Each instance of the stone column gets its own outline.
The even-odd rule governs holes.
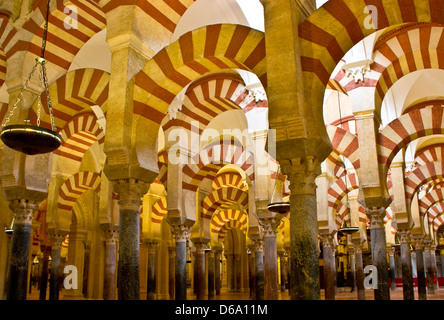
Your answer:
[[[436,281],[437,279],[438,275],[437,271],[436,256],[436,244],[433,244],[431,247],[431,258],[433,274],[433,278],[434,280],[436,276]],[[439,288],[438,282],[437,280],[436,283],[434,281],[434,286],[435,290],[438,290]]]
[[[334,266],[335,264],[335,260],[333,254],[333,234],[321,234],[321,238],[323,245],[324,270],[325,295],[325,300],[335,300],[335,270]]]
[[[412,243],[415,249],[416,261],[417,274],[418,292],[418,300],[427,300],[427,293],[426,280],[424,264],[423,248],[424,248],[423,242],[423,238],[413,238]]]
[[[410,238],[411,234],[410,230],[399,230],[400,238],[400,247],[402,268],[403,288],[403,300],[414,300],[413,278],[412,269],[411,257],[410,250]]]
[[[285,284],[286,280],[285,279],[285,262],[284,251],[278,251],[279,262],[280,270],[280,288],[281,292],[285,292],[286,289]]]
[[[286,272],[287,276],[286,277],[286,283],[287,289],[289,290],[289,294],[291,297],[290,290],[291,292],[291,287],[290,283],[291,279],[290,275],[291,271],[291,251],[289,247],[286,247],[285,250],[287,255]]]
[[[291,163],[281,162],[282,172],[288,176],[290,183],[290,189],[291,193],[290,200],[291,204],[290,215],[290,235],[291,253],[290,257],[291,273],[290,278],[291,300],[320,300],[319,263],[318,233],[315,177],[320,173],[320,166],[314,157],[308,157],[304,159],[297,159]]]
[[[41,246],[41,250],[43,254],[42,263],[42,268],[40,282],[40,287],[39,300],[46,300],[47,289],[48,285],[49,258],[51,251],[51,247],[49,246]]]
[[[367,209],[367,215],[370,220],[370,233],[371,241],[372,263],[377,268],[378,274],[378,288],[374,290],[374,294],[375,300],[390,300],[390,293],[388,283],[387,249],[386,248],[386,239],[384,222],[385,212],[385,208],[371,207]]]
[[[148,252],[147,275],[147,300],[153,300],[155,299],[156,287],[156,280],[157,282],[156,275],[157,256],[156,254],[159,246],[158,241],[154,240],[149,240],[145,243],[147,243]]]
[[[351,270],[353,281],[352,288],[351,292],[352,292],[356,290],[356,260],[355,249],[353,245],[352,244],[348,244],[347,249],[348,253],[349,251],[350,257]]]
[[[252,244],[254,253],[255,261],[255,300],[264,300],[264,272],[263,249],[263,240],[259,238],[255,238],[257,239],[252,239]]]
[[[363,264],[362,249],[361,245],[355,245],[356,270],[357,291],[358,296],[358,300],[365,300],[364,275],[363,268]]]
[[[14,221],[12,238],[11,243],[11,255],[9,267],[8,300],[26,300],[27,291],[28,275],[29,251],[30,253],[31,227],[34,210],[38,208],[38,204],[35,201],[23,199],[9,200],[9,207],[14,213]]]
[[[255,267],[255,253],[252,245],[248,245],[249,253],[248,252],[249,261],[248,259],[249,265],[249,298],[254,300],[255,296],[255,284],[256,280]]]
[[[105,260],[104,273],[103,296],[104,300],[116,300],[116,259],[117,249],[118,227],[110,224],[101,224],[102,233],[105,239]]]
[[[427,290],[429,294],[434,294],[435,292],[435,287],[433,281],[433,276],[434,276],[433,272],[432,259],[431,252],[432,248],[431,245],[430,240],[428,241],[424,241],[424,261],[426,273]]]
[[[120,207],[119,210],[119,242],[118,275],[117,279],[118,283],[118,300],[139,300],[140,295],[139,288],[139,268],[140,216],[140,208],[142,204],[142,198],[149,189],[149,183],[140,180],[132,179],[121,180],[113,181],[114,192],[118,194],[120,199],[118,202]]]
[[[215,253],[215,292],[216,296],[220,296],[221,290],[221,262],[222,252],[222,248],[218,247],[213,248],[213,249]]]
[[[391,280],[392,278],[391,285],[391,289],[392,291],[396,291],[396,275],[395,256],[395,251],[396,251],[395,247],[389,246],[391,247],[387,247],[387,251],[389,255],[390,276]]]
[[[175,284],[175,269],[176,253],[176,249],[173,245],[168,247],[169,259],[169,286],[169,294],[170,300],[174,300]]]
[[[209,250],[208,253],[208,300],[214,300],[215,292],[215,254],[213,250]]]
[[[189,236],[191,230],[191,226],[181,225],[171,225],[171,231],[174,235],[175,239],[176,254],[175,255],[175,300],[186,300],[187,298],[186,266],[187,260],[186,253],[187,255],[187,244],[186,242]]]
[[[276,238],[277,228],[281,222],[281,215],[273,217],[265,217],[257,218],[264,231],[264,291],[265,289],[264,296],[265,300],[278,300],[278,275],[277,252],[277,240]]]
[[[195,277],[194,282],[196,290],[196,300],[204,300],[205,294],[205,250],[207,245],[207,241],[203,241],[196,239],[197,240],[192,240],[194,245],[196,249],[195,256]]]
[[[60,255],[62,242],[64,241],[68,232],[64,232],[60,231],[57,232],[48,230],[48,234],[51,245],[51,266],[50,273],[49,300],[59,300],[59,293],[61,281],[61,274],[62,274],[60,266]]]

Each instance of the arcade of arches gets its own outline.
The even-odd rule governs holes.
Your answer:
[[[222,296],[258,299],[334,299],[346,289],[350,299],[391,299],[398,293],[402,299],[433,299],[444,285],[444,115],[444,3],[439,0],[408,1],[398,0],[132,0],[51,0],[45,57],[55,125],[63,140],[60,148],[53,152],[29,157],[2,144],[0,162],[0,226],[0,282],[0,299],[124,299],[218,299]],[[40,52],[46,13],[47,0],[9,0],[0,2],[0,119],[4,123]],[[40,120],[41,127],[51,127],[48,98],[35,77],[9,120],[14,123]],[[377,289],[366,289],[364,267],[372,264]],[[268,203],[291,203],[285,211],[268,211]],[[358,228],[353,234],[344,233],[344,226]],[[35,101],[41,91],[43,108]]]

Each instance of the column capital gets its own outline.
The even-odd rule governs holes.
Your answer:
[[[120,199],[118,202],[120,206],[121,210],[126,210],[139,211],[142,204],[142,198],[148,191],[150,184],[147,182],[130,178],[131,179],[113,180],[112,183],[114,191],[118,194]]]
[[[182,225],[171,225],[170,229],[171,229],[172,234],[174,234],[176,243],[177,242],[185,242],[188,240],[191,230],[191,226],[189,226],[181,224]]]
[[[21,224],[32,224],[34,210],[38,209],[39,202],[31,200],[23,199],[15,199],[9,201],[9,207],[14,213],[14,223]]]
[[[118,236],[118,226],[117,226],[110,224],[101,224],[100,227],[103,235],[105,239],[105,243],[107,246],[110,245],[116,245],[117,240]]]
[[[251,239],[251,251],[254,252],[259,252],[263,251],[263,243],[264,243],[263,239],[257,238],[253,239]]]
[[[396,249],[395,247],[391,246],[387,246],[387,252],[390,256],[394,256]]]
[[[370,208],[366,208],[366,213],[368,217],[370,220],[370,228],[381,229],[383,229],[385,226],[384,222],[384,218],[386,214],[385,212],[385,208],[381,207],[368,207]]]
[[[196,249],[196,254],[204,254],[207,247],[208,242],[204,240],[198,239],[191,239]]]
[[[412,237],[411,239],[412,245],[415,249],[416,250],[423,250],[424,248],[424,239],[422,238]]]
[[[323,247],[328,247],[332,248],[334,245],[334,239],[332,234],[320,234],[321,239],[323,244]]]
[[[159,242],[160,241],[151,239],[147,239],[143,241],[146,243],[148,251],[148,254],[155,254],[159,246]]]
[[[259,225],[260,224],[263,228],[264,234],[264,238],[272,237],[276,237],[277,231],[277,229],[281,223],[281,218],[283,218],[279,215],[280,216],[258,218]]]
[[[400,236],[400,243],[403,243],[410,244],[411,240],[411,230],[407,229],[400,229],[402,230],[398,230],[398,232]]]
[[[49,229],[48,232],[48,237],[51,243],[51,248],[57,250],[61,249],[61,245],[65,239],[67,234],[69,233],[65,232],[51,232]]]
[[[281,168],[283,173],[287,175],[290,182],[290,187],[291,195],[310,194],[316,194],[316,188],[315,179],[321,172],[320,164],[316,157],[312,156],[308,156],[304,158],[286,159],[280,161]]]

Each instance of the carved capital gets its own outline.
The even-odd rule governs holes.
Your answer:
[[[287,175],[290,182],[290,189],[291,195],[310,194],[316,194],[316,189],[315,178],[321,173],[320,166],[318,160],[314,157],[307,157],[305,158],[301,158],[286,160],[281,161],[282,172]]]
[[[61,246],[66,237],[66,234],[60,233],[48,233],[48,237],[51,243],[51,248],[55,250],[60,250],[61,248]]]
[[[260,218],[258,220],[259,224],[263,227],[264,235],[265,238],[270,237],[276,237],[277,229],[279,226],[281,222],[281,217],[279,216],[274,216],[276,217],[272,217]]]
[[[400,236],[400,243],[405,243],[410,244],[411,240],[411,230],[410,230],[402,229],[404,230],[399,230],[398,232]]]
[[[370,228],[373,229],[380,229],[385,227],[384,222],[385,212],[385,208],[377,207],[369,207],[371,208],[367,208],[366,213],[368,217],[370,220]]]
[[[144,181],[133,179],[126,179],[124,180],[117,180],[112,182],[114,191],[118,194],[120,199],[118,202],[121,210],[129,210],[136,211],[140,210],[140,206],[142,205],[142,198],[147,192],[149,188],[150,184]]]
[[[14,213],[14,224],[27,224],[31,225],[32,223],[33,216],[34,210],[38,208],[39,203],[35,202],[37,201],[22,199],[17,199],[9,201],[9,207]]]
[[[174,234],[176,243],[177,242],[186,242],[189,236],[191,231],[191,227],[190,226],[182,225],[172,225],[171,228],[171,232]]]
[[[148,254],[155,254],[159,246],[159,245],[158,241],[155,241],[149,240],[147,241],[146,241],[148,252]]]
[[[112,245],[116,245],[117,240],[118,236],[118,227],[110,224],[103,224],[105,225],[101,225],[101,227],[102,233],[105,239],[105,242],[106,246]]]
[[[196,254],[204,254],[205,252],[206,247],[207,249],[207,243],[209,242],[198,240],[192,240],[194,245],[196,249]]]
[[[254,252],[259,252],[263,251],[263,243],[264,243],[263,239],[257,238],[253,239],[252,238],[251,247],[251,251]]]
[[[331,234],[321,234],[320,237],[322,241],[323,245],[323,247],[327,247],[332,248],[334,246],[333,235]]]
[[[416,250],[423,250],[424,248],[424,242],[423,244],[424,239],[422,238],[418,238],[412,237],[411,239],[412,245],[415,249]]]

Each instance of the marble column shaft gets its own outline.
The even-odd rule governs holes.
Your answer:
[[[371,241],[372,263],[377,268],[378,274],[378,288],[374,290],[374,294],[375,300],[390,300],[390,293],[388,283],[388,273],[387,258],[386,239],[385,228],[383,220],[385,216],[385,208],[375,208],[367,208],[367,214],[370,220],[370,233]]]
[[[255,300],[264,300],[264,293],[265,295],[264,288],[264,270],[263,247],[263,240],[261,239],[253,239],[252,241],[254,246],[255,264]]]
[[[41,246],[41,250],[43,254],[42,269],[41,273],[40,286],[39,300],[46,300],[47,289],[48,285],[49,260],[49,258],[51,251],[51,247],[49,246]]]
[[[215,292],[215,255],[213,249],[208,252],[208,279],[208,300],[214,300]]]
[[[194,243],[196,249],[195,256],[195,272],[196,277],[194,280],[196,291],[196,300],[204,300],[205,296],[205,282],[206,284],[205,277],[205,249],[208,242],[200,242],[198,241]]]
[[[186,242],[189,236],[191,228],[189,226],[181,225],[171,225],[171,231],[174,235],[175,239],[176,254],[175,255],[175,300],[186,300],[187,298],[186,266],[187,262],[187,244]]]
[[[285,292],[286,288],[286,281],[285,277],[286,273],[285,268],[285,261],[284,252],[278,252],[278,254],[280,265],[280,288],[281,292]]]
[[[14,212],[14,221],[12,238],[11,243],[11,252],[9,268],[9,275],[8,300],[26,300],[28,279],[28,268],[30,248],[31,232],[31,227],[34,210],[39,206],[36,202],[24,199],[17,199],[9,202],[10,209]]]
[[[431,247],[430,243],[426,243],[424,246],[424,261],[426,273],[426,276],[427,290],[429,294],[434,294],[435,292],[435,287],[433,281],[433,275],[434,277],[433,271],[432,260],[431,251]]]
[[[50,281],[50,285],[49,300],[59,300],[59,295],[61,280],[61,272],[60,266],[61,254],[61,246],[66,237],[67,233],[63,232],[57,233],[53,233],[49,232],[48,235],[51,242],[51,258]]]
[[[410,249],[410,238],[411,232],[408,230],[399,230],[401,240],[400,243],[401,260],[402,266],[403,290],[403,300],[414,300],[413,276]]]
[[[395,249],[396,248],[392,247],[387,248],[387,249],[389,256],[390,275],[391,279],[392,279],[391,284],[391,289],[392,291],[396,291],[396,274],[395,255]]]
[[[118,194],[120,199],[118,202],[120,207],[119,224],[119,239],[118,281],[118,300],[139,300],[140,295],[139,270],[139,254],[140,232],[140,208],[142,204],[142,197],[148,190],[149,184],[145,182],[132,179],[113,181],[114,191]]]
[[[156,288],[156,267],[157,257],[156,255],[158,247],[158,243],[156,242],[147,242],[148,248],[148,252],[147,275],[147,300],[154,300],[155,296]]]
[[[221,292],[221,265],[222,249],[215,249],[215,292],[216,296],[219,296]]]
[[[427,296],[426,277],[425,272],[424,261],[423,248],[424,248],[422,239],[413,239],[413,244],[415,249],[416,261],[417,276],[418,290],[418,300],[427,300]]]
[[[102,230],[105,238],[105,259],[104,276],[103,299],[106,300],[116,300],[116,265],[117,245],[117,241],[118,233],[117,228],[108,227]]]
[[[175,294],[175,270],[176,252],[176,248],[172,246],[171,245],[168,249],[169,253],[169,276],[168,274],[169,282],[169,294],[170,300],[174,300]]]
[[[355,249],[355,254],[356,272],[357,292],[358,296],[358,300],[365,300],[365,295],[364,280],[365,278],[363,268],[363,261],[362,250],[360,245],[357,245]]]
[[[335,300],[335,271],[334,267],[335,261],[333,254],[333,237],[330,233],[326,235],[320,235],[323,242],[323,247],[324,269],[324,273],[325,295],[325,300]]]
[[[281,221],[280,215],[275,217],[257,219],[262,226],[264,231],[264,296],[265,300],[278,300],[278,284],[277,241],[276,237],[277,229]]]

